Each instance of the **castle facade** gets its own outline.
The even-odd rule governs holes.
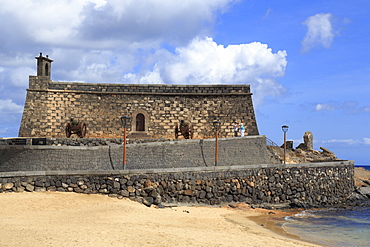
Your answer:
[[[232,125],[233,121],[245,124],[245,135],[259,135],[249,85],[203,85],[139,84],[90,83],[68,82],[58,82],[50,80],[52,60],[40,54],[37,58],[37,76],[29,76],[29,86],[27,93],[25,105],[19,132],[19,137],[65,137],[65,127],[72,117],[77,122],[84,122],[87,126],[87,132],[86,137],[93,138],[121,138],[123,132],[120,116],[130,116],[130,121],[127,131],[129,138],[160,138],[175,139],[175,127],[182,120],[192,125],[195,139],[214,137],[213,121],[221,121],[221,128],[219,133],[220,137],[232,137],[234,133]]]

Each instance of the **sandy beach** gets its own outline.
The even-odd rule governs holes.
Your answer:
[[[1,231],[0,246],[155,246],[283,246],[314,246],[314,245],[279,235],[252,221],[249,217],[268,214],[267,211],[249,208],[246,204],[239,204],[235,209],[228,206],[222,207],[167,207],[163,209],[148,207],[126,199],[121,200],[102,195],[89,195],[73,193],[47,192],[29,193],[0,193],[0,227]]]

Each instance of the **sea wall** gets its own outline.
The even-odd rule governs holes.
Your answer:
[[[40,192],[49,191],[72,192],[90,194],[105,194],[112,197],[129,198],[149,206],[153,203],[157,205],[182,203],[214,205],[236,202],[245,202],[251,204],[289,204],[293,205],[323,207],[345,202],[354,190],[354,172],[353,161],[285,165],[280,164],[208,167],[161,169],[93,171],[45,171],[23,172],[0,172],[0,192]]]
[[[4,143],[8,145],[0,145],[0,172],[13,171],[37,171],[60,170],[118,170],[123,169],[123,145],[118,145],[119,139],[72,139],[39,138],[34,139],[17,139],[15,143],[22,141],[25,143],[40,142],[46,145],[9,145],[13,142]],[[215,139],[178,140],[157,142],[153,142],[149,139],[147,143],[135,143],[131,140],[127,146],[127,169],[145,169],[195,167],[209,167],[215,165]],[[258,164],[281,163],[266,149],[266,136],[246,136],[248,137],[223,138],[219,138],[218,166],[231,165],[249,165]],[[71,145],[77,146],[60,146],[68,142]]]

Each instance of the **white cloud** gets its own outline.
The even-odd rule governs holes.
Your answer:
[[[276,78],[284,75],[287,63],[285,50],[273,52],[267,45],[257,42],[224,46],[215,42],[210,38],[198,38],[212,36],[213,26],[219,13],[226,11],[229,6],[239,0],[189,0],[185,1],[151,0],[60,0],[56,2],[47,0],[3,0],[0,10],[0,18],[7,22],[0,22],[0,47],[4,47],[0,52],[0,114],[6,112],[13,116],[16,112],[20,116],[28,82],[28,75],[36,75],[36,57],[40,51],[54,60],[52,67],[52,80],[98,82],[192,84],[250,84],[255,105],[260,104],[266,95],[279,95],[285,90]]]
[[[370,145],[370,138],[363,138],[363,140],[364,144],[369,145]]]
[[[3,0],[0,12],[0,18],[9,21],[0,25],[0,29],[3,33],[0,43],[5,43],[14,49],[19,48],[20,43],[34,44],[47,44],[48,46],[73,47],[96,49],[129,48],[133,49],[146,47],[157,46],[162,42],[186,43],[195,36],[201,34],[208,34],[217,14],[226,10],[229,5],[236,0],[207,0],[199,1],[195,0],[181,1],[133,0],[112,0],[108,1],[98,0],[60,0],[56,1],[42,0],[25,0],[21,1]],[[16,42],[8,42],[13,40]]]
[[[22,113],[23,109],[23,106],[19,105],[18,105],[10,100],[9,99],[5,100],[0,99],[0,115],[7,113],[6,114],[12,113],[13,114]]]
[[[331,21],[333,15],[329,13],[320,13],[306,19],[303,23],[308,29],[303,41],[302,42],[302,52],[306,52],[318,46],[322,46],[325,48],[330,48],[332,41],[333,43],[334,35],[332,24]]]
[[[266,19],[268,18],[273,11],[274,10],[270,7],[269,7],[266,12],[263,18]]]
[[[35,74],[35,69],[28,67],[0,67],[0,86],[4,87],[5,88],[9,88],[13,87],[13,89],[21,87],[25,89],[28,85],[28,76],[31,74]],[[0,96],[3,96],[4,92],[0,92]]]
[[[335,110],[335,107],[333,105],[329,104],[317,104],[315,108],[315,111],[331,111]]]
[[[370,111],[370,107],[368,106],[362,106],[358,104],[360,103],[353,101],[345,101],[343,102],[331,101],[328,103],[319,103],[315,105],[314,106],[314,111],[335,111],[339,110],[344,112],[347,114],[355,114],[359,113],[368,112]],[[313,105],[309,106],[312,107],[312,106]]]
[[[28,85],[28,81],[27,79],[29,75],[34,74],[35,74],[35,69],[34,69],[27,67],[17,67],[19,68],[12,69],[10,73],[10,84],[11,82],[14,86],[21,87],[27,87]]]
[[[370,138],[362,138],[362,140],[352,139],[335,139],[324,141],[320,141],[321,143],[326,144],[339,144],[347,146],[360,145],[370,145]]]
[[[361,141],[352,139],[331,139],[333,140],[323,141],[321,142],[324,143],[333,143],[342,144],[349,145],[353,145],[361,143]]]
[[[265,44],[257,42],[246,44],[224,46],[216,43],[210,38],[196,38],[187,46],[177,48],[175,54],[166,53],[162,51],[158,56],[153,70],[135,75],[131,73],[125,75],[125,79],[137,83],[157,83],[180,84],[250,84],[255,95],[254,100],[256,104],[260,103],[265,95],[275,95],[279,94],[283,91],[283,87],[276,81],[276,78],[284,75],[287,63],[285,51],[279,51],[275,53]]]

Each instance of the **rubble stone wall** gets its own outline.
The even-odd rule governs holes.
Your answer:
[[[233,137],[232,121],[243,122],[246,128],[246,135],[259,135],[249,85],[160,85],[91,83],[61,82],[50,81],[47,77],[30,76],[25,105],[19,133],[19,137],[65,137],[65,125],[71,118],[87,124],[87,138],[117,138],[122,137],[123,133],[120,117],[125,115],[131,117],[132,121],[128,128],[128,134],[133,136],[136,134],[143,135],[149,138],[174,138],[174,127],[182,120],[191,123],[194,128],[194,138],[208,138],[214,136],[214,132],[212,124],[215,119],[222,122],[220,137]],[[143,115],[145,124],[141,129],[137,126],[139,113]]]
[[[322,207],[338,204],[345,202],[354,190],[354,172],[353,161],[342,161],[338,162],[285,165],[261,165],[187,168],[142,170],[124,170],[72,172],[68,171],[19,172],[0,173],[0,192],[51,191],[71,192],[91,194],[106,194],[112,197],[129,198],[149,206],[153,204],[171,204],[182,203],[215,205],[236,202],[245,202],[251,204],[262,204],[266,203],[279,204],[283,203],[301,206]]]

